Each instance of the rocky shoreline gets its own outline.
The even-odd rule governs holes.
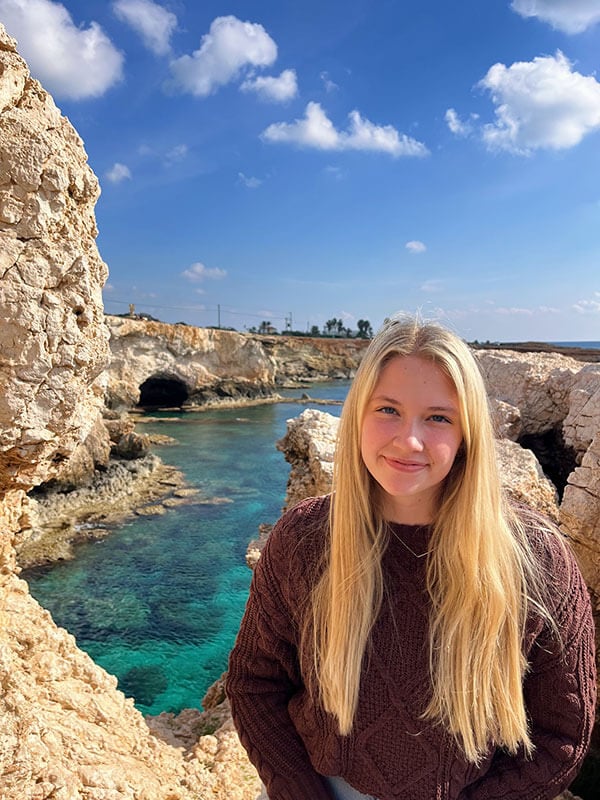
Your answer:
[[[526,341],[526,342],[474,343],[470,343],[474,349],[487,350],[505,350],[526,353],[554,353],[567,356],[588,363],[595,363],[600,362],[600,349],[594,348],[588,348],[577,346],[556,345],[545,342]]]
[[[80,475],[71,476],[76,485],[70,486],[68,481],[51,482],[30,492],[24,503],[22,524],[14,543],[19,569],[27,569],[73,558],[75,545],[85,541],[103,539],[133,516],[155,516],[181,505],[212,505],[227,502],[227,498],[204,496],[201,487],[191,487],[178,469],[165,463],[157,454],[151,452],[152,445],[164,445],[177,441],[170,436],[148,435],[132,430],[137,424],[142,431],[144,424],[178,421],[179,417],[157,417],[135,410],[117,420],[118,435],[108,459]],[[315,399],[305,392],[300,398],[283,397],[278,394],[263,398],[222,400],[185,408],[191,414],[218,409],[243,408],[266,404],[283,403],[294,405],[316,404],[325,406],[340,405],[341,400]],[[127,457],[118,454],[125,452]]]

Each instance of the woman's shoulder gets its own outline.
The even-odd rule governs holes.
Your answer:
[[[318,525],[328,518],[331,496],[329,494],[321,496],[309,497],[304,499],[285,511],[280,518],[277,524],[287,528],[297,525],[315,524]]]
[[[327,537],[330,500],[330,495],[306,498],[282,514],[270,533],[260,560],[279,575],[280,579],[293,582],[313,575],[322,561]]]
[[[588,602],[587,590],[573,551],[568,540],[553,521],[538,512],[527,510],[520,513],[531,550],[536,559],[539,579],[544,583],[549,604],[555,616],[559,618],[568,612],[570,614],[577,609],[580,604]]]

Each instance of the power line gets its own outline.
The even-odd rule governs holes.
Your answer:
[[[292,318],[291,311],[287,315],[285,312],[265,313],[259,313],[228,308],[219,304],[214,306],[203,305],[201,306],[176,306],[164,305],[148,301],[143,302],[135,301],[134,305],[139,306],[163,310],[169,310],[192,311],[198,312],[211,311],[224,312],[232,315],[239,316],[253,317],[259,319],[264,319],[268,316],[275,319],[287,321],[289,318],[290,324]],[[119,304],[128,306],[131,305],[131,301],[124,301],[111,298],[105,298],[105,304]]]

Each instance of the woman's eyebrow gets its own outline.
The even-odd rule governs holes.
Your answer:
[[[390,397],[385,395],[375,395],[371,397],[371,401],[378,402],[383,402],[388,403],[392,405],[401,405],[401,401],[399,399]]]
[[[395,398],[385,395],[374,395],[371,399],[372,402],[383,403],[387,403],[391,405],[402,405],[402,401],[397,398]],[[427,411],[432,412],[441,412],[458,414],[458,409],[451,405],[433,405],[427,407]]]

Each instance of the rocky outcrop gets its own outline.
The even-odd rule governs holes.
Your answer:
[[[593,439],[600,430],[600,364],[590,364],[583,367],[574,378],[569,395],[568,412],[562,423],[563,432],[565,443],[575,450],[580,460],[591,445]]]
[[[569,479],[560,508],[560,520],[563,528],[573,543],[582,571],[590,589],[595,606],[600,630],[600,430],[599,428],[590,446],[583,457],[581,465],[574,470]],[[600,635],[597,642],[600,648]]]
[[[287,420],[287,432],[284,438],[277,443],[277,448],[282,451],[290,465],[290,471],[284,508],[290,508],[304,498],[328,493],[331,489],[333,473],[333,460],[339,423],[339,418],[318,410],[306,409],[298,417]]]
[[[189,406],[238,401],[271,395],[279,387],[291,382],[351,377],[367,344],[362,340],[345,340],[296,337],[263,336],[122,317],[109,317],[107,321],[110,332],[111,361],[108,371],[107,404],[113,408],[130,408],[139,404],[147,406]]]
[[[107,272],[95,245],[94,207],[99,186],[87,163],[81,140],[44,90],[31,77],[13,42],[0,24],[0,386],[0,610],[0,800],[184,800],[254,800],[260,787],[231,729],[217,730],[187,746],[169,746],[151,733],[142,716],[116,687],[116,679],[97,666],[29,595],[27,584],[16,576],[14,547],[15,533],[28,524],[24,493],[43,482],[61,479],[61,467],[76,454],[62,480],[79,480],[93,461],[106,459],[108,438],[96,426],[104,395],[104,368],[109,354],[100,293]]]
[[[519,409],[524,431],[531,435],[544,433],[561,426],[569,408],[569,396],[574,384],[575,377],[582,368],[582,363],[570,357],[552,353],[517,353],[513,351],[491,350],[476,350],[475,354],[481,367],[491,397],[509,404]]]
[[[108,371],[107,402],[111,408],[136,406],[141,400],[148,405],[178,405],[194,403],[201,404],[206,400],[234,394],[252,396],[268,392],[274,386],[275,366],[273,359],[267,356],[257,340],[247,335],[233,332],[118,317],[107,317],[110,334],[111,361]],[[164,402],[152,402],[153,397],[159,398],[162,389]],[[169,404],[169,392],[173,399]],[[146,401],[140,396],[146,394]]]
[[[92,431],[104,399],[103,371],[108,359],[108,333],[104,324],[101,289],[108,272],[97,251],[94,206],[99,193],[98,182],[89,167],[80,137],[37,82],[32,80],[12,41],[0,25],[0,385],[0,491],[2,496],[0,516],[6,523],[3,530],[17,527],[24,491],[57,475],[62,465]],[[11,560],[10,540],[4,533],[2,561]]]

